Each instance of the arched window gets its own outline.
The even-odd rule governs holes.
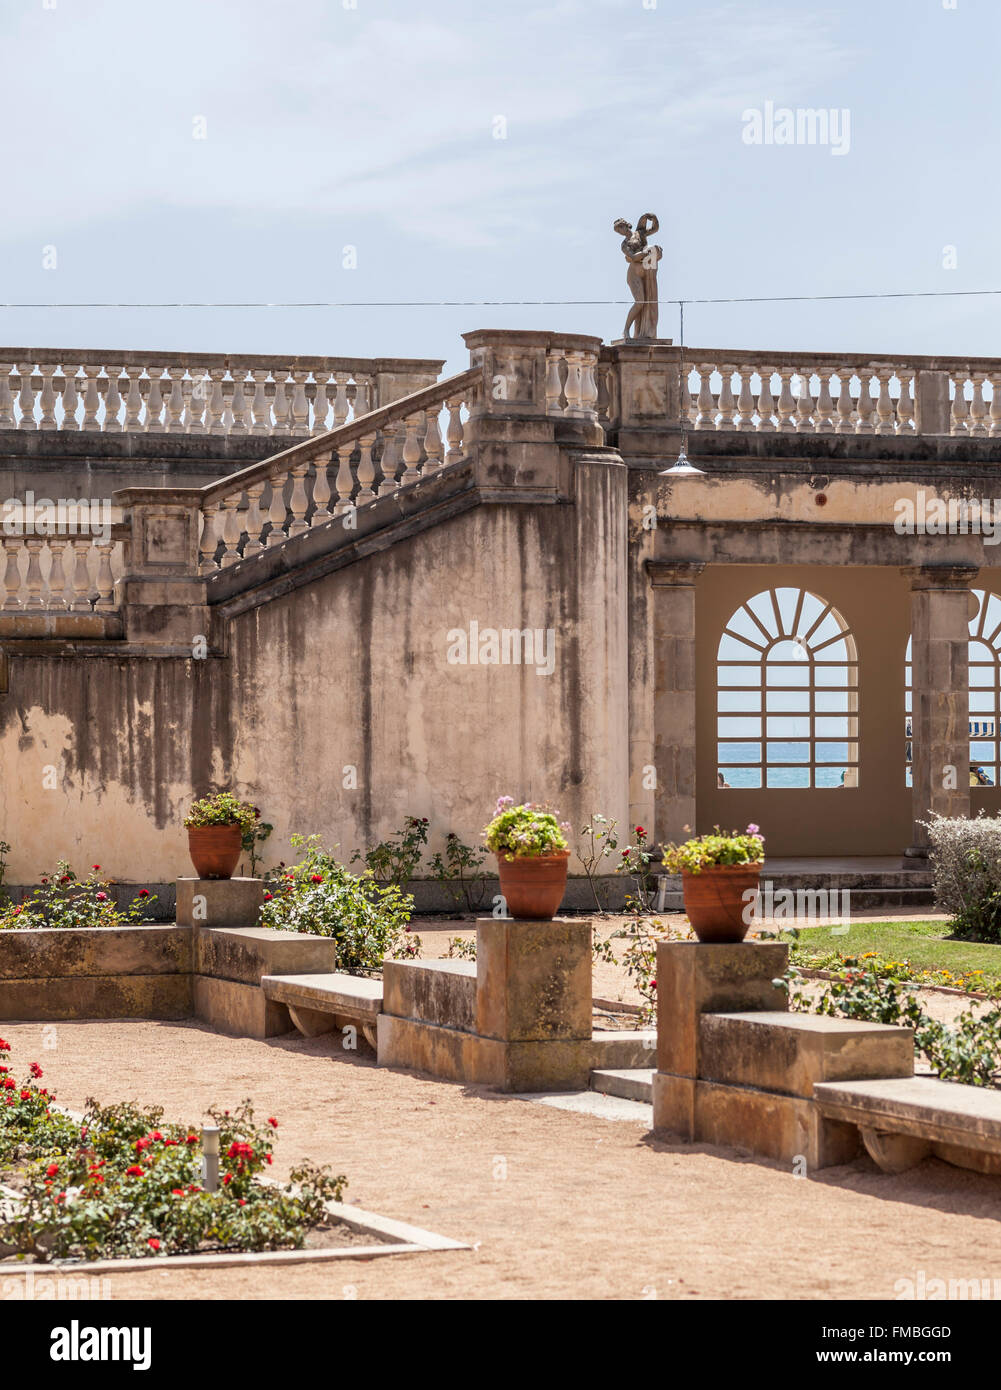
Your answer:
[[[969,773],[971,785],[1000,786],[1001,760],[999,753],[999,731],[1001,727],[1001,596],[978,589],[970,592],[977,608],[969,623],[970,642],[968,647],[969,723]],[[905,687],[906,786],[912,786],[912,642],[909,638],[906,652]]]
[[[854,638],[840,613],[819,596],[800,588],[786,587],[764,590],[742,604],[731,617],[720,640],[717,661],[717,782],[723,788],[836,788],[858,785],[859,696],[857,651]]]

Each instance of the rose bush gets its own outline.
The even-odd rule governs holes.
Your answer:
[[[158,900],[145,889],[140,890],[126,908],[118,908],[109,890],[113,881],[101,876],[101,866],[95,863],[85,878],[79,879],[67,861],[60,860],[55,871],[42,877],[40,885],[24,903],[0,902],[0,929],[116,927],[150,921],[149,910]]]

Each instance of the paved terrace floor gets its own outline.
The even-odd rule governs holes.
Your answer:
[[[228,1106],[250,1095],[260,1115],[280,1118],[274,1176],[283,1176],[303,1158],[330,1164],[350,1177],[347,1201],[471,1243],[474,1251],[275,1269],[180,1270],[109,1276],[111,1298],[536,1299],[893,1298],[897,1279],[1001,1277],[1001,1180],[980,1177],[932,1160],[901,1176],[881,1175],[867,1158],[802,1180],[783,1167],[727,1150],[652,1138],[649,1108],[619,1103],[630,1118],[615,1120],[387,1069],[342,1050],[332,1037],[259,1040],[225,1038],[197,1023],[85,1022],[57,1024],[55,1049],[42,1050],[42,1024],[4,1024],[18,1067],[38,1056],[61,1103],[78,1108],[92,1095],[106,1102],[127,1098],[163,1105],[169,1119],[192,1121],[213,1104]],[[427,954],[441,954],[448,935],[470,934],[470,924],[452,921],[436,932],[421,924]],[[595,993],[629,998],[632,991],[612,966],[595,970]]]

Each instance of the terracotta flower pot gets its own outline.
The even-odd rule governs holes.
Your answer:
[[[569,851],[533,856],[508,856],[502,852],[497,853],[501,893],[506,901],[508,913],[516,919],[551,920],[559,909],[565,892],[568,868]]]
[[[239,861],[242,851],[242,829],[239,823],[201,827],[188,827],[189,853],[198,877],[205,879],[230,879]]]
[[[758,891],[761,863],[706,867],[696,874],[684,870],[682,876],[685,910],[696,936],[700,942],[721,943],[742,942],[749,928],[751,902],[743,897],[748,890]]]

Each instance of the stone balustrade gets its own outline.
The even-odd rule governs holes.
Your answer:
[[[598,374],[601,419],[612,425],[676,418],[695,431],[889,435],[942,434],[957,437],[996,437],[1001,435],[1001,360],[790,353],[772,354],[686,347],[682,383],[681,350],[672,344],[652,344],[643,349],[618,345],[604,350]]]
[[[59,612],[77,614],[112,611],[115,607],[114,585],[124,572],[124,540],[117,526],[107,539],[88,535],[43,536],[39,535],[0,536],[0,565],[2,569],[3,613]]]
[[[180,433],[219,435],[281,435],[303,437],[337,427],[436,380],[443,363],[424,359],[365,359],[136,352],[89,350],[0,348],[0,430]]]
[[[471,369],[386,406],[362,415],[319,438],[314,438],[201,490],[201,574],[207,575],[290,539],[345,513],[421,481],[466,456],[467,423],[480,386],[480,372]]]

